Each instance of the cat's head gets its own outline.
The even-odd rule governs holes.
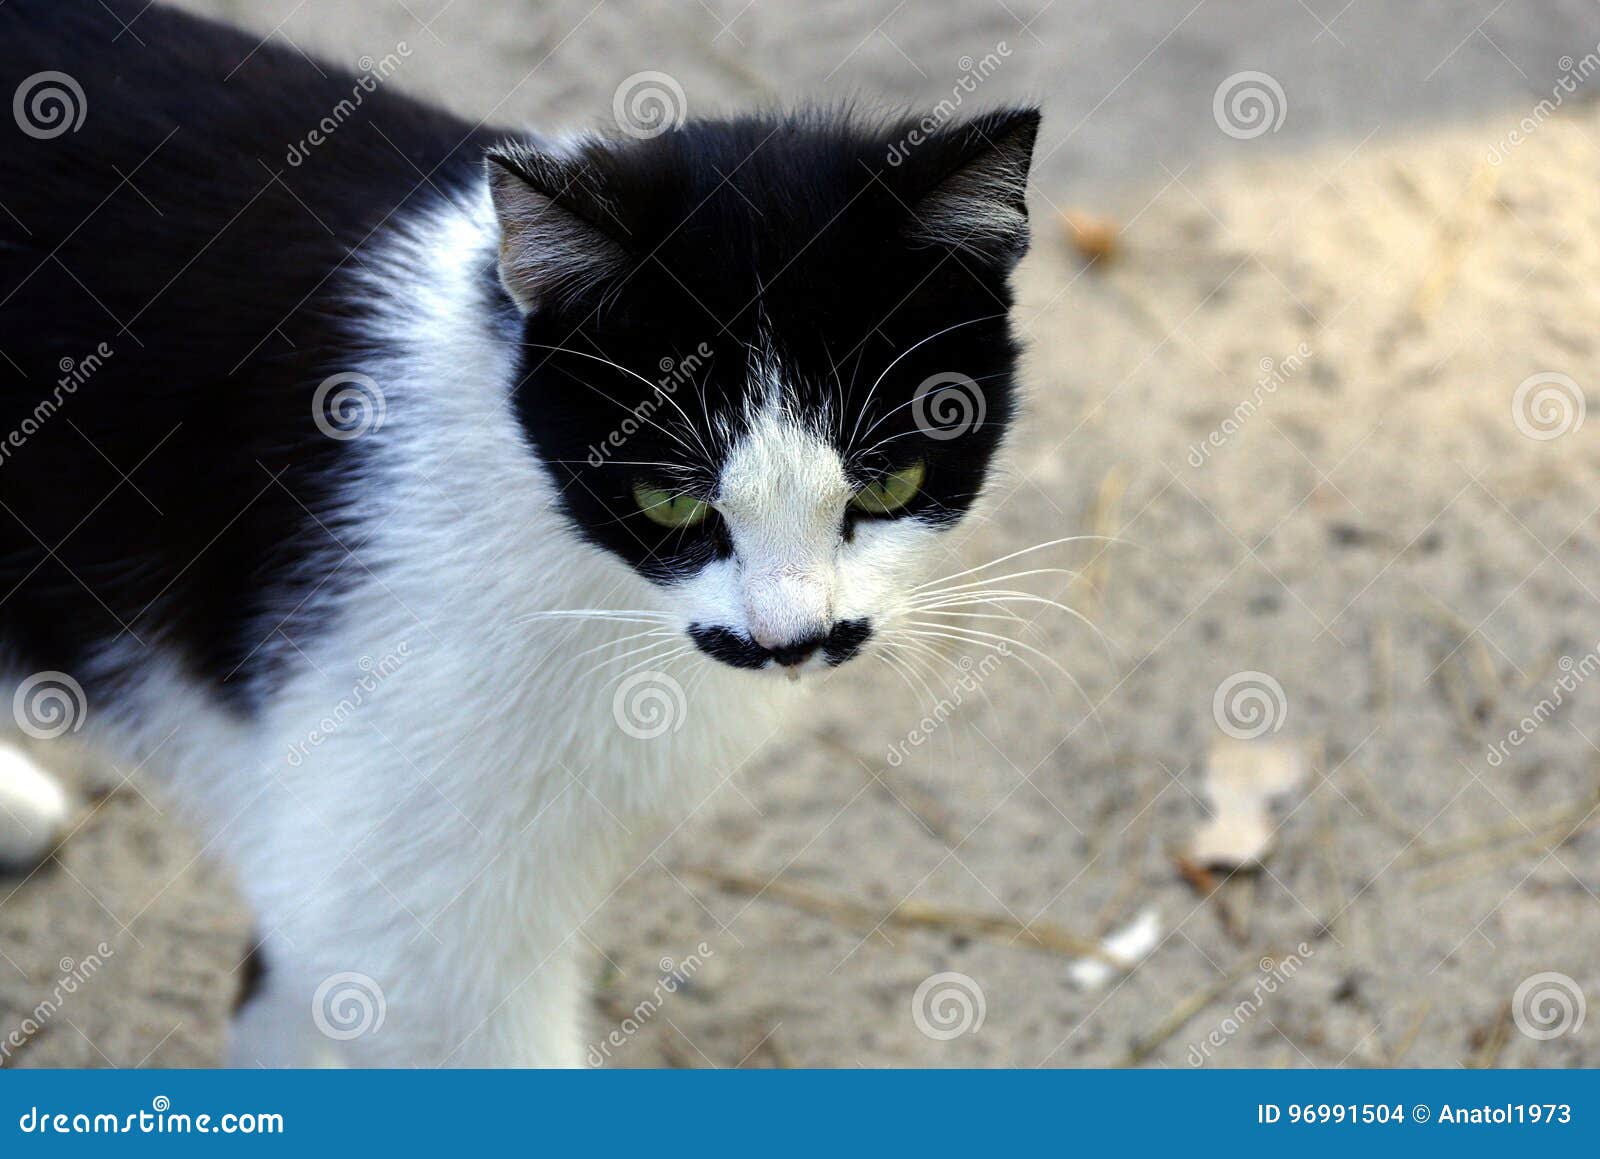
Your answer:
[[[908,613],[913,588],[952,558],[943,537],[976,500],[1015,408],[1010,273],[1028,245],[1025,186],[1039,115],[1020,108],[939,127],[913,121],[872,126],[819,112],[696,123],[644,140],[583,139],[553,150],[512,143],[490,152],[489,179],[501,229],[499,280],[523,314],[523,367],[515,403],[532,444],[556,481],[567,515],[582,534],[657,586],[674,623],[709,657],[741,668],[791,671],[844,663]]]

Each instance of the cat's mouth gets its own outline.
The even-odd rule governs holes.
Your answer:
[[[872,635],[872,624],[866,617],[836,622],[831,629],[775,647],[764,646],[744,632],[723,626],[694,623],[687,628],[691,641],[708,657],[735,668],[754,670],[770,668],[787,671],[794,676],[808,669],[837,667],[858,655]]]

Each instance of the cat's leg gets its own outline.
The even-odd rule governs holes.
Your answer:
[[[578,948],[570,943],[534,948],[525,938],[492,925],[465,934],[448,922],[440,922],[434,934],[409,939],[320,919],[316,923],[296,920],[292,946],[284,940],[266,951],[266,974],[258,991],[237,1012],[231,1032],[228,1065],[238,1067],[314,1066],[445,1067],[577,1067],[583,1065],[581,960]],[[358,902],[366,919],[381,918],[391,932],[405,929],[412,919],[380,888]]]
[[[324,742],[301,766],[280,770],[231,830],[232,856],[263,937],[261,991],[237,1013],[229,1059],[233,1065],[486,1066],[581,1066],[583,1060],[581,899],[596,892],[599,875],[583,856],[587,835],[608,824],[588,796],[573,790],[530,825],[492,785],[497,774],[445,767],[422,778],[425,757],[397,772],[390,748],[355,725]]]
[[[0,867],[14,870],[29,868],[48,856],[65,831],[69,815],[69,799],[59,781],[21,748],[0,738]]]

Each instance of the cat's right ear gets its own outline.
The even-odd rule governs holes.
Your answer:
[[[487,177],[500,228],[498,277],[524,315],[548,304],[570,302],[602,282],[625,271],[629,263],[627,250],[618,238],[626,233],[592,166],[580,158],[544,152],[519,143],[505,143],[486,152]]]

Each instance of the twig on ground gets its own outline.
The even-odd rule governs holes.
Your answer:
[[[1196,1017],[1219,998],[1236,982],[1257,966],[1265,955],[1258,955],[1242,961],[1220,977],[1180,1001],[1156,1025],[1151,1031],[1135,1039],[1121,1065],[1135,1066],[1145,1061]]]
[[[937,931],[1071,956],[1095,958],[1125,970],[1130,964],[1107,952],[1099,942],[1049,922],[1037,921],[1025,923],[1008,916],[942,907],[906,900],[886,911],[854,900],[777,880],[765,881],[758,876],[706,866],[687,866],[683,871],[727,890],[755,898],[764,897],[869,933],[883,926]]]

